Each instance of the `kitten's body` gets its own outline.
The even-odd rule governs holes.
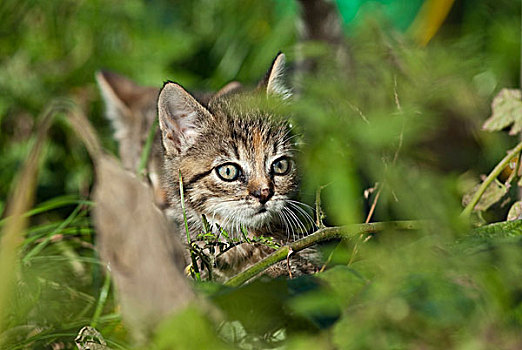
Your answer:
[[[162,177],[158,191],[161,195],[161,201],[168,204],[167,212],[177,226],[179,232],[184,232],[185,214],[192,240],[205,229],[202,216],[206,217],[216,235],[223,229],[231,235],[240,235],[243,228],[251,234],[274,237],[276,241],[286,242],[295,238],[290,234],[299,219],[292,213],[292,198],[297,189],[297,171],[293,159],[294,148],[290,128],[285,121],[251,106],[249,94],[236,93],[237,85],[230,85],[214,95],[196,99],[176,83],[166,83],[158,96],[158,110],[163,152],[154,151],[152,161],[161,158],[163,162]],[[267,245],[243,243],[219,256],[215,262],[218,278],[230,277],[273,252]],[[281,53],[277,58],[258,90],[266,93],[287,97],[288,93],[281,82],[284,57]],[[313,272],[315,267],[310,261],[301,257],[293,257],[289,268],[284,264],[274,266],[268,272],[273,276],[285,274],[291,269],[293,275]],[[180,199],[180,175],[183,183],[185,213]],[[158,174],[157,163],[148,166],[151,173]],[[123,159],[125,150],[120,147],[120,153]],[[142,134],[146,134],[147,127],[143,127]]]

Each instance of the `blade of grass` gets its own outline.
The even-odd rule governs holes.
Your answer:
[[[55,230],[63,222],[54,222],[56,223],[47,224],[35,227],[33,227],[27,231],[28,238],[25,239],[23,243],[24,247],[47,236],[50,230]],[[65,236],[69,235],[88,234],[92,235],[95,231],[90,226],[89,228],[86,223],[85,225],[70,226],[61,230],[60,234]]]
[[[61,255],[47,255],[45,256],[36,256],[31,260],[34,262],[40,261],[45,262],[66,262],[70,259]],[[95,258],[85,257],[78,257],[78,261],[95,265],[102,265],[102,264],[99,259]]]
[[[83,207],[83,204],[79,204],[69,216],[62,222],[60,224],[55,230],[49,233],[43,241],[38,244],[30,251],[25,255],[23,259],[23,263],[27,263],[36,255],[42,251],[49,243],[57,233],[61,232],[61,230],[67,227],[77,216],[80,212]]]
[[[80,199],[76,196],[65,196],[61,197],[57,197],[39,204],[33,209],[29,210],[21,215],[25,218],[28,218],[35,215],[70,205],[81,204],[89,206],[93,205],[92,201]],[[2,226],[7,222],[7,218],[0,220],[0,226]]]
[[[100,293],[94,314],[90,324],[91,327],[96,328],[96,327],[98,323],[109,292],[110,287],[111,283],[111,277],[109,269],[106,269],[106,273],[104,283],[100,292]]]
[[[188,247],[191,247],[191,240],[186,213],[186,210],[184,202],[184,195],[182,175],[180,170],[179,175],[180,200],[183,215]],[[194,271],[194,275],[196,280],[200,281],[201,279],[199,268],[197,264],[195,253],[194,253],[192,248],[190,248],[190,254],[192,263],[192,267]]]

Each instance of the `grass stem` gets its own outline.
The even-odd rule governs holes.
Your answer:
[[[522,141],[517,146],[508,153],[496,166],[490,173],[482,183],[462,212],[461,215],[462,218],[468,219],[471,213],[476,205],[477,204],[489,185],[495,180],[509,163],[511,159],[519,154],[522,150]]]
[[[104,283],[100,292],[100,293],[94,314],[92,318],[90,326],[94,328],[96,328],[106,302],[110,288],[111,276],[109,269],[106,269],[106,273]]]

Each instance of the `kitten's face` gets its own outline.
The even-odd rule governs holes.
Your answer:
[[[212,223],[217,223],[233,232],[240,232],[240,226],[252,230],[267,229],[279,220],[286,202],[295,193],[297,186],[297,175],[293,157],[293,148],[289,128],[284,123],[275,121],[269,117],[260,115],[247,117],[219,111],[219,116],[215,115],[202,126],[202,130],[191,147],[179,155],[179,169],[183,177],[186,207],[193,209],[200,220],[202,213]]]
[[[189,222],[193,224],[201,223],[201,215],[205,216],[210,223],[216,223],[231,232],[240,232],[242,227],[257,233],[270,233],[266,229],[284,219],[287,202],[297,189],[296,168],[294,162],[291,130],[285,122],[251,107],[243,95],[223,96],[210,100],[206,108],[176,83],[165,83],[158,100],[158,113],[165,155],[164,169],[172,203],[179,202],[179,173],[182,177],[185,196],[185,204]],[[284,55],[279,54],[259,89],[266,89],[266,93],[287,97],[288,92],[281,83]]]

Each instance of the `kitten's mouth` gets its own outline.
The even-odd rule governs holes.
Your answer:
[[[258,210],[256,214],[259,214],[267,212],[267,208],[264,206],[262,207]]]

